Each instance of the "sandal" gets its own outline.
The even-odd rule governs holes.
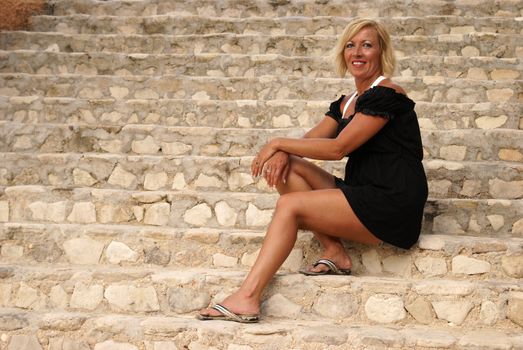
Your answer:
[[[344,269],[338,268],[334,262],[328,259],[319,259],[313,264],[313,268],[321,264],[327,266],[329,270],[316,272],[315,271],[307,270],[300,270],[299,272],[305,275],[311,276],[328,275],[351,275],[351,269]]]
[[[200,320],[213,320],[232,321],[242,323],[255,323],[259,322],[259,315],[245,315],[237,314],[231,311],[225,307],[219,304],[212,306],[211,308],[221,313],[221,315],[214,316],[212,315],[207,315],[197,314],[196,317]]]

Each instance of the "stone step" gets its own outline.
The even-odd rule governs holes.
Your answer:
[[[228,156],[236,157],[251,156],[269,140],[276,137],[301,137],[306,130],[300,128],[288,129],[248,129],[196,127],[167,127],[152,125],[129,125],[121,127],[102,127],[82,125],[52,124],[24,124],[0,121],[0,152],[37,153],[125,153],[129,155],[158,155],[175,156],[186,155],[219,157]],[[523,154],[523,130],[499,129],[486,130],[476,129],[455,129],[451,130],[421,130],[425,159],[441,159],[453,161],[507,161],[520,162]]]
[[[291,99],[320,100],[334,100],[342,93],[347,93],[354,89],[352,80],[333,78],[316,78],[281,76],[274,75],[250,78],[236,77],[232,78],[222,77],[200,77],[168,75],[155,77],[145,76],[121,76],[54,75],[15,73],[0,73],[0,94],[10,96],[25,96],[68,97],[94,99],[106,98],[123,99],[149,99],[156,100],[161,98],[176,99],[252,100]],[[393,80],[402,86],[414,101],[463,103],[500,102],[514,103],[520,100],[523,93],[523,80],[497,81],[448,78],[438,76],[427,76],[423,77],[398,77]]]
[[[238,18],[255,17],[316,16],[320,13],[327,16],[337,16],[341,14],[362,17],[426,16],[431,15],[455,15],[479,17],[488,16],[498,16],[506,18],[523,15],[523,5],[518,1],[508,1],[484,0],[479,7],[476,1],[460,0],[450,2],[419,0],[411,1],[407,4],[402,0],[375,0],[362,3],[358,2],[348,2],[341,0],[332,0],[324,3],[316,1],[287,1],[269,2],[260,0],[247,2],[239,0],[229,0],[225,2],[218,2],[203,0],[194,0],[189,3],[184,1],[113,1],[77,0],[53,0],[52,5],[53,15],[91,14],[99,16],[104,15],[136,16],[171,15],[195,15],[213,17],[234,17]]]
[[[108,126],[122,126],[132,124],[151,124],[167,126],[196,126],[224,128],[279,128],[312,127],[323,118],[331,101],[279,100],[264,101],[260,100],[240,100],[236,101],[216,100],[175,100],[171,99],[143,100],[85,99],[34,96],[20,97],[0,96],[0,120],[13,121],[18,123],[37,124],[53,123],[64,124],[81,124],[101,127]],[[466,129],[470,128],[491,129],[499,128],[516,129],[523,129],[523,105],[519,103],[494,102],[472,103],[443,103],[416,101],[416,110],[420,127],[424,129]]]
[[[275,191],[266,185],[265,181],[256,181],[250,174],[251,157],[209,157],[187,156],[129,156],[114,154],[55,153],[38,155],[27,153],[0,153],[0,185],[6,186],[41,185],[48,186],[59,185],[66,188],[85,187],[108,189],[121,187],[108,181],[117,167],[119,171],[125,171],[134,176],[135,180],[123,188],[131,190],[185,190],[204,191],[209,190],[257,193],[262,192],[268,193]],[[424,164],[429,184],[429,196],[435,198],[492,198],[505,199],[508,193],[513,198],[523,198],[523,164],[502,162],[457,162],[437,160],[425,160]],[[329,162],[315,161],[319,166],[339,177],[343,177],[346,160]]]
[[[277,35],[340,35],[346,26],[353,18],[340,16],[320,16],[308,17],[298,16],[273,18],[259,17],[237,18],[194,16],[166,15],[124,17],[116,13],[109,16],[73,15],[59,16],[49,16],[45,15],[33,16],[31,20],[31,30],[37,32],[60,32],[70,34],[139,34],[143,35],[160,34],[180,35],[222,33]],[[398,36],[407,35],[427,35],[483,33],[520,34],[523,27],[523,23],[520,19],[497,17],[432,16],[410,17],[392,17],[376,18],[389,29],[390,33]]]
[[[328,57],[315,57],[299,56],[291,57],[273,54],[252,55],[236,54],[214,54],[180,55],[153,54],[87,53],[44,52],[28,50],[0,51],[0,73],[21,73],[54,75],[73,74],[96,75],[149,75],[153,76],[174,75],[234,77],[251,77],[269,75],[287,75],[299,77],[315,77],[332,78],[337,77],[332,60]],[[486,80],[517,80],[522,78],[523,64],[519,58],[508,59],[489,57],[464,57],[460,56],[448,57],[429,55],[425,56],[408,56],[399,58],[396,71],[403,76],[438,76]]]
[[[79,34],[19,32],[0,32],[0,50],[24,50],[72,52],[102,52],[176,54],[223,53],[234,54],[278,54],[288,56],[323,56],[329,54],[336,43],[337,37],[330,35],[263,35],[245,34],[241,35],[228,33],[201,35],[153,35]],[[521,35],[488,33],[473,33],[469,34],[457,34],[397,36],[391,37],[397,56],[435,55],[444,56],[454,56],[459,55],[467,57],[486,56],[501,58],[523,58],[523,47],[521,43]]]
[[[34,266],[50,263],[57,268],[80,265],[149,267],[162,266],[170,269],[185,268],[201,268],[212,269],[231,268],[245,270],[252,266],[261,246],[265,232],[258,230],[212,229],[183,229],[126,225],[96,224],[92,225],[39,223],[5,223],[0,226],[1,255],[3,262],[13,265]],[[520,267],[523,262],[523,238],[499,238],[422,234],[417,245],[409,250],[402,250],[389,245],[374,247],[348,243],[346,248],[353,261],[352,274],[359,276],[377,276],[419,279],[441,278],[474,280],[497,279],[506,281],[521,282],[523,271]],[[320,255],[319,245],[310,232],[300,232],[294,249],[280,271],[298,272],[300,268],[311,265]]]
[[[54,187],[33,185],[25,186],[0,187],[0,222],[22,223],[26,222],[35,223],[42,222],[96,224],[130,224],[140,226],[162,226],[180,228],[206,228],[265,229],[270,222],[278,195],[274,193],[252,193],[201,191],[197,192],[188,190],[154,191],[132,191],[124,189],[107,189]],[[521,237],[523,230],[523,199],[459,199],[429,198],[425,207],[424,219],[422,233],[459,235],[466,234],[477,236]],[[108,182],[124,187],[135,180],[135,176],[118,167],[113,172]]]
[[[65,312],[61,311],[44,312],[15,309],[3,309],[0,314],[0,319],[9,349],[21,349],[24,345],[26,350],[40,350],[49,343],[49,349],[70,349],[81,350],[94,349],[144,350],[203,349],[247,350],[262,349],[270,350],[342,348],[348,350],[373,349],[377,350],[392,349],[454,349],[465,350],[484,347],[491,349],[519,349],[523,343],[517,330],[497,330],[484,325],[478,330],[461,331],[446,327],[422,326],[401,326],[353,323],[340,325],[328,320],[288,320],[272,317],[264,317],[260,324],[250,325],[222,321],[203,322],[189,316],[137,315],[124,315],[108,312],[103,315],[86,311]]]
[[[269,286],[263,296],[262,315],[289,320],[334,321],[340,325],[360,323],[403,326],[411,327],[426,324],[451,330],[476,330],[483,327],[521,333],[521,309],[523,302],[523,283],[516,281],[492,280],[476,281],[445,279],[416,280],[405,278],[352,276],[336,277],[331,276],[311,277],[298,274],[278,274]],[[245,271],[230,270],[188,269],[168,269],[160,267],[58,267],[53,265],[41,264],[35,267],[3,265],[2,294],[4,306],[16,310],[30,310],[51,312],[58,309],[68,312],[83,311],[101,314],[164,316],[193,316],[196,310],[206,306],[211,302],[219,302],[227,294],[237,289],[246,275]]]

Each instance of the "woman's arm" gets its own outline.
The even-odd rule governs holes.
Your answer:
[[[322,160],[339,160],[359,147],[382,129],[388,121],[384,118],[366,115],[361,113],[357,113],[352,120],[336,138],[328,138],[320,137],[296,139],[290,138],[275,138],[265,145],[260,151],[254,161],[251,169],[254,176],[258,176],[263,168],[264,163],[277,151],[281,151],[303,157]]]

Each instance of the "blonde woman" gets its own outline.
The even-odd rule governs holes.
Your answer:
[[[395,61],[389,34],[379,22],[366,19],[356,19],[346,27],[336,46],[336,64],[338,72],[343,78],[348,72],[353,78],[357,90],[332,102],[326,116],[301,139],[285,138],[272,139],[258,152],[251,166],[252,176],[264,175],[269,185],[276,187],[281,195],[276,205],[275,211],[258,258],[238,291],[228,297],[221,303],[200,311],[197,317],[203,320],[221,319],[242,322],[258,322],[262,292],[290,253],[295,243],[299,229],[311,230],[323,248],[320,260],[301,272],[307,275],[350,274],[352,263],[342,244],[342,239],[374,246],[383,242],[407,249],[417,242],[420,233],[424,206],[427,198],[427,182],[422,162],[423,155],[421,138],[413,101],[408,98],[404,90],[389,78],[394,72]],[[337,178],[303,158],[323,160],[340,160],[348,156],[344,179]]]

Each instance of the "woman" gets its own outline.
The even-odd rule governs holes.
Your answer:
[[[239,290],[214,307],[201,310],[198,319],[218,319],[242,322],[258,322],[262,291],[290,253],[296,241],[298,228],[312,231],[323,247],[321,258],[313,266],[301,272],[308,275],[333,274],[349,274],[353,263],[343,248],[341,239],[372,245],[385,242],[408,250],[419,238],[424,206],[428,193],[426,177],[421,161],[423,156],[421,138],[413,101],[408,98],[402,88],[385,77],[393,74],[395,62],[389,35],[381,24],[368,19],[359,19],[350,23],[345,29],[336,47],[336,61],[338,73],[343,77],[348,72],[353,76],[356,90],[351,96],[343,96],[332,103],[325,117],[301,139],[277,138],[267,143],[254,158],[251,168],[253,176],[263,175],[270,186],[275,186],[281,194],[257,260]],[[337,178],[301,157],[323,160],[339,160],[349,155],[344,179]]]

